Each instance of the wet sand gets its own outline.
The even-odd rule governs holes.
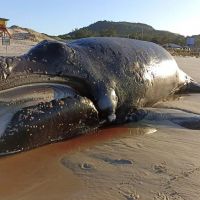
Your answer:
[[[67,200],[75,200],[83,199],[91,200],[95,199],[102,200],[133,200],[137,199],[150,200],[196,200],[200,199],[200,161],[199,157],[200,149],[200,130],[195,130],[187,129],[173,123],[167,119],[155,121],[144,120],[138,123],[132,123],[117,127],[109,128],[98,132],[92,135],[84,136],[63,142],[42,147],[31,151],[18,154],[0,159],[0,200],[44,200],[48,199]],[[184,96],[177,100],[170,102],[164,102],[156,105],[157,108],[174,108],[173,111],[178,113],[181,110],[200,113],[200,95],[195,94]],[[177,62],[182,69],[200,82],[200,59],[194,58],[190,58],[176,57]]]

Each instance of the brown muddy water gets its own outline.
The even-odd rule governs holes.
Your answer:
[[[0,200],[55,200],[95,199],[104,200],[133,200],[138,199],[151,200],[165,200],[169,199],[188,200],[200,200],[200,130],[195,130],[187,129],[173,123],[167,118],[152,120],[147,119],[137,123],[126,124],[119,127],[113,127],[102,130],[94,134],[76,138],[63,142],[49,145],[30,151],[6,157],[0,158]],[[157,110],[164,115],[167,111],[170,114],[182,116],[188,115],[188,112],[200,114],[200,94],[184,96],[177,100],[169,102],[164,102],[156,105]],[[181,68],[197,80],[200,81],[200,59],[176,57],[177,62]]]

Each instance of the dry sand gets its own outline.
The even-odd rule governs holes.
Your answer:
[[[31,41],[25,40],[15,40],[11,39],[10,44],[10,46],[2,46],[0,43],[0,56],[18,56],[25,53],[36,44],[38,43],[36,43]]]
[[[95,134],[77,138],[60,143],[48,145],[31,151],[0,159],[0,200],[55,200],[78,200],[82,199],[86,200],[133,200],[137,199],[150,200],[196,200],[200,199],[200,160],[199,156],[200,150],[200,131],[187,129],[179,126],[166,119],[154,121],[144,120],[138,123],[133,123],[118,127],[102,130]],[[172,112],[184,115],[181,110],[185,110],[197,113],[200,113],[200,95],[189,95],[172,102],[165,102],[157,105],[157,107],[177,108]],[[200,81],[200,59],[187,57],[188,58],[176,57],[177,62],[181,68],[197,80]],[[161,110],[162,114],[166,111]]]

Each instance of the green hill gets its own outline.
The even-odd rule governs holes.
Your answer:
[[[74,39],[86,37],[99,36],[106,36],[127,37],[136,39],[140,39],[148,41],[152,41],[156,43],[162,44],[169,43],[175,43],[181,45],[185,45],[185,37],[181,35],[173,33],[166,31],[157,30],[153,28],[153,27],[146,24],[139,23],[121,22],[103,21],[99,21],[86,27],[85,27],[78,29],[76,29],[73,31],[67,34],[57,36],[63,39]]]
[[[200,48],[200,33],[199,35],[195,35],[193,36],[195,39],[195,46],[199,48]]]
[[[152,31],[154,30],[153,27],[150,26],[145,24],[139,23],[121,22],[99,21],[95,23],[88,26],[89,27],[82,28],[88,30],[99,35],[110,34],[112,34],[123,37],[127,37],[130,33],[137,32],[141,32],[143,28],[144,31]],[[69,34],[73,36],[73,32]]]

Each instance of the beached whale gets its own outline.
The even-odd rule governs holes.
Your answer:
[[[0,57],[0,154],[3,155],[30,149],[46,144],[93,131],[104,124],[117,123],[123,123],[133,119],[136,112],[138,115],[138,109],[155,104],[157,102],[167,98],[178,92],[200,92],[200,86],[180,69],[171,55],[159,45],[150,42],[121,38],[114,38],[98,37],[81,39],[67,43],[52,41],[44,41],[35,46],[26,54],[19,57]]]

